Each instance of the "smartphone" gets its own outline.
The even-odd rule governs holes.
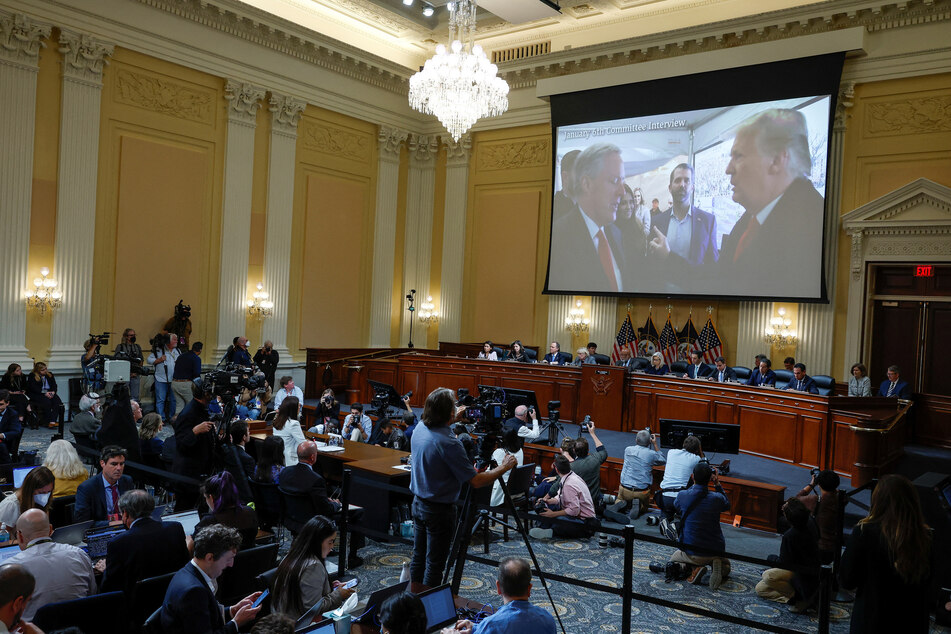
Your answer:
[[[353,588],[357,586],[359,582],[359,579],[355,578],[342,585],[343,588],[349,589]]]
[[[260,595],[253,603],[251,607],[255,608],[259,607],[264,600],[269,594],[269,590],[265,589]]]

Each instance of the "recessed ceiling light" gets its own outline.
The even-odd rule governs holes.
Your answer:
[[[402,0],[404,5],[406,6],[410,6],[412,5],[414,0]]]
[[[426,5],[424,7],[422,12],[425,17],[430,17],[432,16],[434,12],[434,8],[432,6]]]

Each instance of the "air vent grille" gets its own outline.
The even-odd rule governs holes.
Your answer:
[[[544,42],[501,50],[492,51],[491,58],[492,63],[497,64],[504,62],[513,61],[548,54],[551,50],[551,41]]]

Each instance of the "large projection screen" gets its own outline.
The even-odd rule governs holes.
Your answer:
[[[554,175],[551,240],[546,292],[555,293],[811,301],[826,301],[824,258],[826,178],[831,127],[844,54],[835,54],[552,96]]]

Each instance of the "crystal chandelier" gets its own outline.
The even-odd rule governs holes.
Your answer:
[[[457,0],[446,5],[449,11],[450,51],[442,43],[436,47],[435,55],[425,62],[424,68],[410,78],[409,101],[411,107],[425,114],[435,115],[456,141],[481,118],[501,115],[507,110],[509,87],[503,79],[497,76],[498,68],[489,61],[481,46],[473,44],[476,27],[476,0]]]
[[[765,330],[764,337],[765,342],[781,349],[795,346],[798,342],[798,337],[796,331],[790,329],[791,324],[791,320],[785,317],[786,312],[785,308],[780,307],[778,310],[778,317],[773,317],[770,322],[770,326]]]
[[[570,309],[569,316],[565,318],[565,327],[574,337],[588,331],[590,320],[585,317],[585,312],[582,306],[582,300],[576,300],[575,308]]]
[[[419,312],[418,319],[427,326],[438,323],[439,316],[431,296],[427,296],[426,301],[421,303]]]
[[[263,290],[263,284],[259,282],[256,286],[257,291],[252,294],[253,299],[247,300],[247,308],[249,316],[259,320],[268,319],[273,313],[274,304],[269,299],[269,294]]]
[[[33,279],[34,289],[28,290],[26,294],[26,303],[28,307],[39,311],[42,315],[48,310],[53,310],[62,306],[62,293],[57,287],[59,283],[55,279],[48,277],[50,272],[47,267],[43,267],[40,271],[41,277]]]

